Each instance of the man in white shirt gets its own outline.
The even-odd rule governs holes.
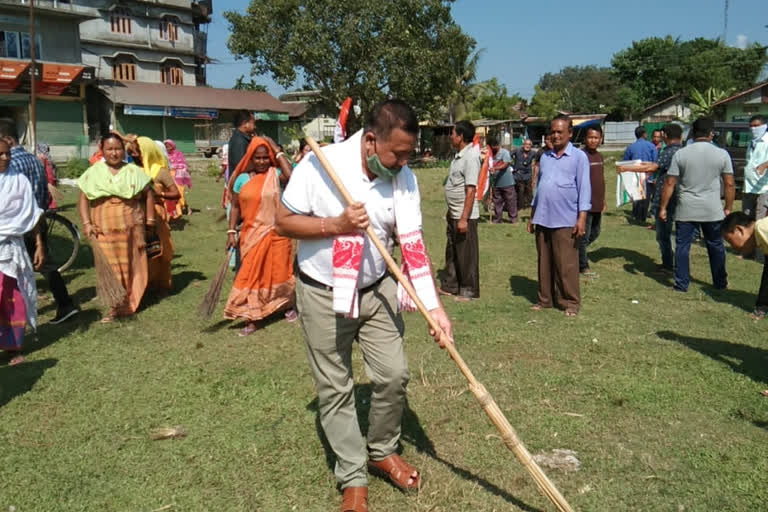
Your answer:
[[[768,175],[765,171],[768,167],[768,128],[765,117],[761,115],[754,115],[750,120],[750,127],[752,134],[752,139],[747,148],[744,175],[744,184],[743,211],[754,219],[758,220],[768,216]]]
[[[398,311],[397,284],[387,272],[385,261],[366,237],[358,254],[345,254],[356,247],[348,242],[370,224],[381,241],[391,250],[394,242],[396,223],[395,183],[399,173],[413,174],[406,164],[416,145],[418,122],[412,109],[400,100],[389,100],[375,106],[363,129],[343,142],[326,147],[322,151],[358,203],[345,207],[341,197],[314,154],[306,156],[295,169],[284,194],[276,225],[279,234],[299,239],[298,258],[297,301],[311,368],[318,395],[320,423],[336,456],[335,476],[344,494],[342,510],[365,511],[367,506],[367,460],[369,469],[384,474],[397,486],[406,489],[418,488],[421,475],[397,454],[409,372],[403,346],[404,323]],[[373,384],[367,440],[361,436],[356,413],[351,358],[352,343],[357,339],[364,357],[367,372]],[[339,261],[348,260],[359,269],[356,279],[356,316],[335,313],[338,274],[349,271],[350,266],[339,267]],[[432,281],[429,292],[419,296],[448,337],[452,339],[451,323],[439,301]],[[438,333],[430,333],[439,343],[443,343]],[[416,221],[421,226],[419,209]]]

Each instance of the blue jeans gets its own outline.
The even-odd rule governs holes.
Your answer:
[[[690,282],[689,259],[690,247],[693,239],[693,235],[697,227],[701,227],[701,232],[706,243],[713,283],[715,289],[725,289],[727,285],[727,275],[725,262],[726,256],[724,243],[720,231],[722,222],[698,222],[676,221],[676,247],[674,277],[674,288],[680,291],[687,291]]]
[[[669,270],[673,270],[674,266],[674,253],[672,243],[673,221],[671,220],[666,222],[662,221],[657,217],[655,222],[656,226],[656,239],[658,243],[661,254],[662,264],[665,269]]]

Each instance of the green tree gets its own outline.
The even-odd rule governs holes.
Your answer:
[[[557,115],[558,111],[562,108],[561,103],[562,99],[561,94],[557,91],[545,91],[537,84],[535,87],[535,92],[528,109],[528,114],[549,119]]]
[[[474,98],[474,89],[478,65],[480,57],[485,49],[478,49],[469,55],[463,64],[454,74],[455,81],[451,91],[447,97],[448,113],[449,122],[453,123],[458,119],[466,117],[466,114],[471,108],[470,104]]]
[[[241,75],[236,81],[235,86],[234,84],[233,89],[238,90],[246,90],[260,92],[267,92],[266,86],[256,83],[254,79],[249,80],[251,81],[246,81],[244,75]]]
[[[617,98],[621,86],[618,80],[610,68],[593,66],[568,66],[556,73],[547,73],[542,76],[538,83],[541,90],[549,92],[556,92],[560,95],[559,105],[566,111],[576,113],[602,113],[611,114],[616,110]]]
[[[765,47],[755,44],[743,49],[727,46],[723,41],[701,38],[685,41],[667,36],[649,38],[633,42],[632,46],[615,54],[612,60],[613,69],[621,85],[631,88],[646,106],[677,94],[687,94],[693,88],[704,91],[711,87],[720,90],[743,89],[753,85],[768,60]]]
[[[487,81],[476,84],[472,87],[472,101],[470,105],[470,110],[466,113],[465,117],[472,120],[477,119],[494,119],[499,120],[519,117],[519,115],[513,108],[524,99],[517,94],[509,95],[506,87],[498,82],[495,77]]]
[[[245,14],[229,11],[224,13],[232,32],[227,45],[234,56],[251,60],[253,75],[269,73],[276,82],[287,88],[296,83],[300,74],[304,84],[320,91],[320,102],[333,109],[349,95],[360,101],[363,111],[387,96],[397,97],[409,102],[421,115],[435,113],[444,106],[465,69],[465,65],[475,46],[475,41],[463,32],[453,19],[450,10],[453,0],[402,0],[395,2],[370,2],[366,0],[348,0],[333,2],[325,0],[252,0]]]

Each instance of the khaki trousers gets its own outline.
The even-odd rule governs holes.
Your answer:
[[[360,314],[358,319],[350,319],[334,313],[332,306],[332,292],[307,285],[298,280],[296,288],[298,306],[310,365],[318,396],[320,421],[327,439],[336,456],[335,475],[341,488],[367,485],[367,459],[380,460],[394,453],[398,447],[409,373],[403,346],[404,323],[397,309],[397,286],[393,277],[386,277],[380,284],[360,296]],[[372,392],[367,440],[361,434],[356,411],[351,356],[353,342],[357,339],[363,356],[366,373],[372,383]]]
[[[538,259],[539,303],[545,307],[553,307],[553,300],[556,299],[559,306],[567,311],[579,312],[580,303],[579,263],[578,246],[578,240],[572,236],[573,228],[569,227],[553,229],[540,226],[536,226],[535,236],[536,240]]]

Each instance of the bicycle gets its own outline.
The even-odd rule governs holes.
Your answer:
[[[56,270],[62,272],[68,270],[74,263],[79,252],[81,237],[78,229],[70,220],[53,210],[47,210],[44,214],[44,238],[46,249],[46,261],[41,272]]]

